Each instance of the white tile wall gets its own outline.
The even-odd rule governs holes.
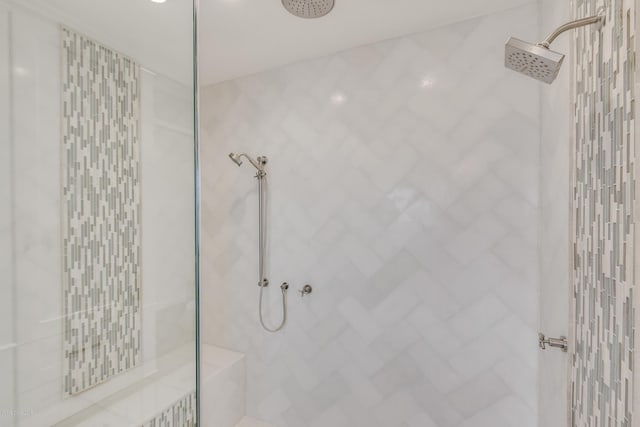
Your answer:
[[[2,65],[0,69],[0,121],[0,160],[1,164],[0,169],[0,198],[5,201],[10,201],[12,197],[11,166],[11,155],[12,147],[11,143],[10,112],[10,94],[9,41],[9,13],[0,5],[0,50],[0,58],[2,58]],[[12,312],[11,302],[13,298],[12,293],[11,279],[13,270],[11,261],[12,253],[12,243],[11,230],[12,212],[10,203],[2,203],[0,210],[0,275],[3,279],[3,285],[0,289],[0,299],[2,306],[0,317],[0,347],[12,342],[13,331],[11,326]]]
[[[5,63],[12,70],[14,152],[12,160],[15,170],[15,285],[18,290],[15,320],[5,324],[15,326],[18,345],[16,351],[16,400],[11,405],[28,415],[24,425],[42,415],[50,422],[69,416],[108,394],[125,387],[145,375],[144,369],[129,378],[120,377],[80,399],[62,399],[61,297],[60,264],[60,118],[59,105],[60,61],[59,30],[57,24],[11,5],[11,38],[7,37],[6,16],[0,6],[0,59],[4,43],[11,39],[14,63],[0,62],[0,95],[4,93],[3,76]],[[142,148],[143,245],[149,250],[143,249],[143,348],[145,360],[151,360],[180,344],[194,339],[193,268],[193,161],[191,88],[180,85],[149,71],[143,75],[142,106],[143,123]],[[3,397],[5,392],[13,395],[11,384],[1,372],[0,390],[3,404],[11,401]],[[2,108],[8,97],[0,96],[0,121],[9,116]],[[1,291],[8,289],[11,283],[2,282]],[[0,150],[4,150],[5,140],[0,138]],[[7,234],[0,234],[4,246]],[[0,351],[4,363],[7,352]],[[0,133],[8,128],[0,125]],[[0,190],[6,181],[1,179]]]
[[[245,415],[246,409],[246,363],[244,355],[209,345],[201,345],[201,372],[200,394],[201,404],[200,425],[207,427],[235,427]]]
[[[204,88],[202,97],[203,247],[203,337],[206,342],[247,353],[247,414],[281,427],[326,426],[537,426],[538,233],[539,181],[539,86],[503,68],[503,44],[510,34],[537,39],[537,3],[528,6],[407,37],[387,41]],[[273,336],[262,331],[257,320],[257,215],[256,183],[249,168],[238,169],[226,156],[230,151],[269,155],[270,215],[269,276],[272,283],[290,282],[289,322],[283,332]],[[267,322],[274,323],[279,317],[279,294],[275,286],[266,291]],[[314,285],[314,294],[301,300],[294,292],[306,282]]]
[[[0,427],[10,426],[13,418],[4,412],[14,408],[14,359],[13,300],[14,296],[13,275],[12,203],[11,160],[10,96],[10,73],[9,60],[10,54],[9,31],[9,11],[0,4],[0,200],[4,201],[0,207],[0,378],[4,379],[0,391]]]
[[[16,329],[16,404],[26,418],[62,400],[62,311],[60,203],[60,151],[60,102],[42,102],[43,99],[50,100],[60,99],[60,52],[59,31],[56,25],[36,16],[13,9],[11,17],[12,66],[13,70],[12,86],[14,191],[15,197],[15,267],[16,309],[13,321]]]
[[[249,417],[243,417],[243,419],[234,427],[272,427],[272,426],[259,420],[254,419]]]
[[[193,115],[191,88],[144,69],[141,74],[141,169],[142,225],[143,329],[143,353],[145,360],[151,360],[195,339],[194,268],[194,232]]]
[[[540,331],[552,337],[569,335],[569,296],[571,292],[569,270],[570,253],[569,248],[570,164],[570,84],[571,62],[568,57],[557,79],[551,86],[540,84],[541,90],[540,214]],[[539,357],[539,427],[563,427],[567,425],[568,413],[567,409],[568,355],[557,351],[543,351]],[[540,36],[544,38],[556,27],[571,19],[570,1],[542,0],[541,5]],[[570,35],[566,34],[554,42],[553,50],[570,54]]]

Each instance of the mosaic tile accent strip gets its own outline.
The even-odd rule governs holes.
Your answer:
[[[154,418],[141,425],[141,427],[196,427],[196,397],[195,392],[187,395],[169,408],[168,408]]]
[[[141,358],[140,251],[139,66],[130,59],[67,28],[62,28],[62,95],[63,99],[62,156],[63,333],[64,369],[63,388],[65,397],[79,393],[137,365]]]
[[[572,49],[576,60],[573,92],[575,136],[573,179],[573,305],[575,349],[572,358],[571,406],[573,426],[635,426],[633,418],[634,342],[636,310],[634,264],[636,215],[633,207],[637,200],[635,130],[635,91],[636,71],[635,62],[636,6],[634,0],[607,1],[607,22],[600,32],[589,28],[575,31]],[[579,17],[594,15],[601,2],[593,0],[575,0],[574,13]]]

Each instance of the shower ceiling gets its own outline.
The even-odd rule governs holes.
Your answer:
[[[191,63],[192,53],[192,17],[190,0],[167,0],[163,3],[155,3],[147,0],[2,0],[35,10],[53,20],[66,23],[71,28],[103,42],[107,46],[137,59],[142,66],[153,70],[186,84],[191,83],[192,73]],[[199,0],[205,3],[212,0]],[[100,6],[95,6],[98,1]]]
[[[336,0],[334,9],[328,15],[318,19],[301,19],[292,15],[283,7],[282,0],[200,0],[201,82],[205,85],[283,65],[386,39],[400,36],[529,3],[532,0],[484,0],[462,1],[420,0]],[[190,0],[168,0],[160,4],[145,0],[110,0],[96,13],[91,1],[83,0],[4,0],[45,11],[51,18],[63,20],[79,31],[103,41],[111,47],[139,59],[143,66],[156,70],[183,82],[189,82],[192,74],[188,66],[191,51],[183,47],[191,44],[191,34],[184,30],[188,25],[175,26],[175,16],[189,17]],[[535,39],[539,34],[521,34],[523,38]],[[125,17],[121,12],[125,7],[130,11]]]
[[[207,85],[301,60],[320,56],[338,51],[443,25],[529,3],[532,0],[483,0],[461,1],[421,0],[336,0],[334,9],[327,16],[312,20],[296,18],[283,7],[281,0],[200,0],[201,7],[200,28],[200,38],[201,81]],[[527,35],[536,38],[537,34]]]

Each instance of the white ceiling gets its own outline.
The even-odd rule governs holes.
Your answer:
[[[193,13],[192,0],[168,0],[162,4],[154,3],[149,0],[0,0],[22,8],[28,8],[47,19],[65,24],[91,37],[112,48],[132,57],[145,68],[162,74],[184,83],[192,82],[193,24]]]
[[[311,20],[299,18],[289,14],[278,0],[200,0],[200,16],[199,51],[201,84],[206,85],[358,46],[400,36],[529,3],[536,0],[337,0],[334,10],[323,18]],[[29,8],[46,17],[66,24],[136,59],[145,67],[185,83],[190,82],[192,77],[192,0],[167,0],[162,5],[147,0],[0,0]]]
[[[334,10],[323,18],[312,20],[298,18],[288,13],[281,4],[281,0],[200,0],[200,23],[199,46],[201,83],[207,85],[294,62],[324,55],[346,49],[408,34],[529,3],[533,0],[337,0]]]

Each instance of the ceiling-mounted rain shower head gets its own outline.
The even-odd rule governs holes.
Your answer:
[[[505,66],[508,68],[543,82],[550,84],[556,79],[561,68],[565,55],[551,50],[549,48],[552,42],[560,35],[566,31],[592,24],[600,24],[604,23],[606,12],[605,8],[600,8],[597,15],[573,21],[561,26],[542,42],[535,44],[530,43],[511,37],[507,42],[505,48]]]
[[[282,0],[283,6],[293,15],[304,18],[319,18],[325,16],[333,9],[336,0]]]
[[[556,79],[562,65],[565,55],[541,46],[529,43],[523,41],[512,37],[508,41],[505,48],[505,66],[508,68],[526,75],[540,81],[550,84]]]

